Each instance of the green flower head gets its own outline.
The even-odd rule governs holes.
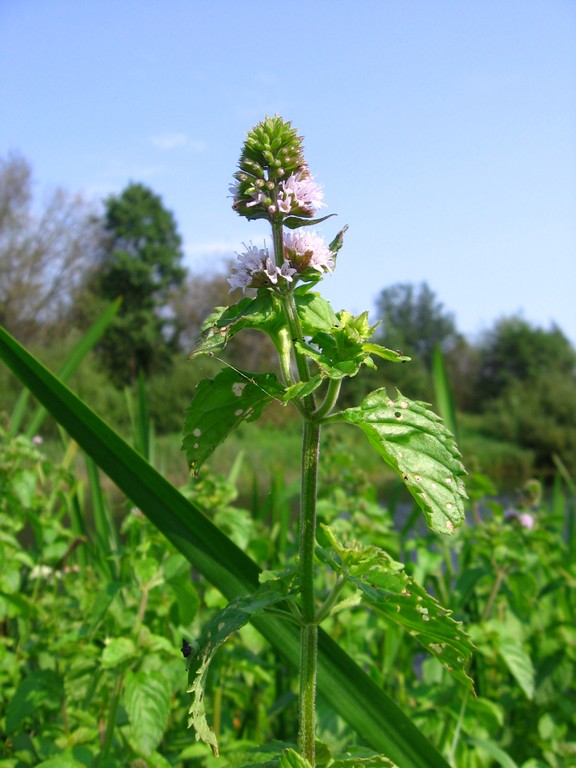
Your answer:
[[[264,218],[270,220],[292,216],[312,218],[318,208],[323,207],[323,193],[311,175],[303,155],[302,138],[292,126],[277,115],[272,118],[267,117],[248,133],[238,165],[240,170],[234,174],[235,182],[230,189],[234,197],[233,207],[239,214],[249,219]]]

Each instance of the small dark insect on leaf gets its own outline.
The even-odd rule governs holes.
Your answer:
[[[183,655],[184,659],[185,658],[189,657],[192,652],[192,647],[189,643],[184,637],[182,641],[181,651]]]

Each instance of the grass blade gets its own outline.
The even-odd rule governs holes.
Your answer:
[[[458,444],[458,427],[456,411],[451,387],[447,371],[443,354],[439,346],[435,346],[433,352],[432,378],[436,405],[445,424],[453,435]]]
[[[122,300],[118,299],[109,305],[103,313],[81,338],[58,373],[58,378],[62,381],[68,380],[78,368],[84,358],[98,341],[119,309]],[[24,390],[16,403],[11,416],[9,432],[13,437],[18,433],[25,415],[27,405],[30,395],[30,391]],[[40,405],[34,413],[25,431],[26,436],[32,438],[39,430],[47,414],[46,409]]]

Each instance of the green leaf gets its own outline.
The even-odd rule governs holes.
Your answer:
[[[376,368],[370,354],[375,354],[390,361],[397,362],[410,360],[397,352],[367,341],[372,335],[378,324],[370,327],[367,311],[356,317],[344,310],[330,317],[330,326],[326,321],[329,316],[327,311],[320,315],[321,303],[318,308],[315,316],[309,309],[316,309],[316,305],[312,302],[310,307],[303,307],[299,314],[304,314],[306,333],[312,336],[310,345],[306,343],[298,345],[302,352],[315,361],[324,374],[330,378],[338,380],[346,376],[355,376],[362,365]]]
[[[20,682],[15,692],[10,699],[6,711],[6,722],[5,726],[8,733],[15,733],[27,718],[33,718],[40,706],[45,702],[49,702],[54,707],[64,696],[63,683],[60,677],[53,670],[36,670]]]
[[[503,768],[518,768],[518,764],[503,750],[499,746],[492,742],[487,740],[476,738],[470,738],[469,740],[470,744],[475,746],[490,756],[499,765]]]
[[[338,758],[330,763],[330,768],[396,768],[395,764],[385,756],[381,755],[374,755],[369,757],[362,757]]]
[[[114,668],[135,657],[137,653],[135,644],[131,638],[116,638],[108,639],[102,653],[102,668]]]
[[[334,327],[338,325],[338,318],[330,303],[323,298],[320,294],[313,292],[309,292],[307,288],[298,288],[295,293],[295,297],[298,313],[304,336],[313,336],[320,331],[329,331]]]
[[[219,307],[215,309],[203,324],[201,334],[193,351],[189,355],[190,360],[200,355],[214,354],[224,349],[231,338],[242,329],[254,329],[262,331],[274,338],[282,327],[284,322],[280,303],[277,297],[270,291],[261,289],[255,298],[245,298],[231,307]]]
[[[192,402],[186,413],[183,446],[190,467],[196,474],[200,467],[213,452],[240,423],[258,418],[264,406],[274,399],[279,399],[284,395],[284,390],[274,374],[249,374],[230,368],[224,368],[215,378],[201,381],[196,387]]]
[[[167,727],[170,710],[170,687],[167,681],[160,675],[141,671],[135,674],[127,674],[124,691],[124,704],[129,718],[131,739],[137,750],[148,758],[159,744]]]
[[[36,764],[36,768],[84,768],[93,762],[93,756],[91,751],[84,747],[76,747],[68,749],[58,754],[58,756],[49,758],[46,760]],[[81,753],[81,759],[76,759],[77,753]]]
[[[216,613],[203,629],[201,637],[193,643],[187,663],[189,685],[187,692],[192,694],[193,698],[190,708],[188,726],[194,728],[197,739],[211,746],[215,755],[218,756],[218,745],[215,735],[207,722],[205,704],[205,684],[209,666],[220,646],[236,631],[247,624],[253,618],[271,606],[285,601],[293,576],[288,573],[286,578],[267,581],[253,594],[234,599],[222,610]]]
[[[283,225],[290,229],[296,229],[302,227],[309,226],[313,226],[319,224],[336,215],[337,214],[330,214],[320,218],[312,219],[298,218],[300,217],[292,216],[288,217],[283,220]]]
[[[279,768],[313,768],[309,762],[301,755],[292,749],[284,749],[281,755],[279,764]]]
[[[258,585],[259,566],[225,536],[192,504],[107,425],[4,330],[0,327],[0,356],[22,382],[128,497],[207,580],[229,599],[255,591]],[[386,754],[403,768],[448,768],[448,764],[422,733],[394,702],[325,632],[319,631],[319,654],[318,687],[320,693],[358,734],[361,739],[375,750]],[[300,641],[298,628],[271,615],[253,617],[252,624],[295,669],[299,663]]]
[[[535,674],[533,665],[529,655],[515,638],[499,635],[497,644],[499,654],[528,699],[532,700],[534,695],[535,685]]]
[[[436,415],[423,403],[408,400],[398,392],[396,399],[390,398],[385,389],[379,389],[368,395],[359,407],[346,409],[325,419],[326,423],[341,422],[353,424],[360,427],[379,454],[402,478],[406,486],[424,513],[428,525],[437,532],[451,535],[464,518],[464,501],[467,497],[462,477],[466,474],[458,450],[451,434]]]
[[[393,560],[387,553],[375,546],[366,546],[356,542],[344,546],[328,526],[321,526],[331,545],[331,550],[317,549],[318,557],[361,592],[363,601],[385,615],[387,619],[403,627],[424,647],[439,660],[443,667],[468,688],[472,691],[472,681],[464,671],[472,653],[472,644],[461,623],[450,618],[451,612],[443,607],[405,572],[403,564]]]

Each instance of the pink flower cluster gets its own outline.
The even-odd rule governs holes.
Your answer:
[[[294,174],[290,175],[285,181],[280,182],[279,189],[277,196],[277,207],[280,212],[285,213],[291,213],[303,208],[309,215],[313,215],[318,208],[325,207],[323,200],[323,193],[321,188],[305,170],[301,170]]]
[[[309,269],[329,273],[334,270],[334,261],[333,254],[320,236],[313,232],[290,232],[284,236],[284,260],[280,268],[276,263],[266,247],[262,248],[253,245],[245,246],[246,250],[236,256],[240,265],[236,266],[228,280],[230,291],[239,288],[244,291],[248,288],[269,287],[278,285],[280,281],[293,282],[295,276]]]
[[[266,247],[260,249],[256,246],[250,245],[245,252],[237,255],[239,265],[228,279],[230,286],[230,291],[240,287],[243,291],[250,287],[259,287],[277,285],[279,278],[291,283],[296,272],[287,261],[281,267],[277,266]]]
[[[310,268],[320,272],[331,273],[335,267],[333,254],[322,238],[314,232],[303,232],[299,230],[285,235],[284,240],[284,257],[300,272]]]

